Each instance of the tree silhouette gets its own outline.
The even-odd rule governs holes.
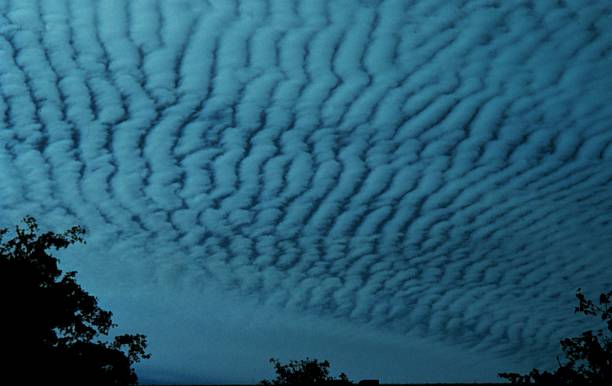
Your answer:
[[[338,379],[335,379],[329,375],[329,369],[330,363],[326,360],[321,362],[316,359],[307,359],[298,361],[294,360],[290,360],[288,364],[283,364],[277,359],[271,358],[270,361],[273,365],[277,375],[275,379],[271,381],[265,380],[261,381],[261,385],[348,385],[352,384],[345,373],[341,373]]]
[[[138,381],[132,364],[150,356],[145,351],[147,345],[145,336],[140,334],[116,336],[113,341],[102,342],[100,338],[108,335],[111,329],[116,326],[112,321],[112,313],[99,308],[96,298],[84,291],[76,281],[76,272],[63,273],[58,267],[58,260],[47,252],[51,249],[59,250],[77,242],[83,242],[84,229],[76,226],[60,234],[49,232],[38,234],[38,226],[34,217],[25,217],[25,228],[16,225],[14,238],[4,241],[8,229],[0,228],[0,305],[2,312],[0,325],[3,378],[18,380],[13,384],[32,384],[93,385],[132,385]]]
[[[535,369],[524,375],[516,373],[500,373],[499,377],[507,379],[514,384],[595,384],[612,384],[612,305],[610,300],[612,296],[612,291],[600,294],[599,305],[586,298],[579,288],[576,294],[579,303],[574,312],[597,317],[606,325],[606,329],[600,329],[594,332],[590,330],[583,332],[580,336],[562,339],[560,343],[565,356],[565,364],[558,360],[559,366],[555,372],[542,371]]]

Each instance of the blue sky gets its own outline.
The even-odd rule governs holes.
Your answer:
[[[82,0],[0,0],[0,222],[9,227],[30,213],[45,227],[58,231],[79,223],[88,230],[87,244],[62,254],[64,267],[78,270],[82,281],[111,310],[122,327],[149,335],[153,358],[138,368],[142,379],[158,382],[252,382],[272,375],[267,358],[298,359],[308,356],[331,360],[332,370],[345,371],[352,377],[415,382],[494,380],[496,372],[554,364],[559,339],[587,327],[572,315],[575,289],[582,286],[588,295],[610,288],[612,188],[612,5],[608,0],[574,1],[290,0]]]

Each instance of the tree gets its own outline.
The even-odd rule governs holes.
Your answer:
[[[612,291],[600,295],[598,305],[591,300],[587,299],[579,288],[576,294],[579,304],[575,309],[575,313],[581,313],[585,315],[599,317],[607,328],[594,331],[590,330],[583,332],[579,337],[566,338],[561,340],[561,347],[565,357],[565,364],[558,360],[559,366],[555,372],[542,371],[535,369],[524,375],[516,373],[500,373],[499,377],[507,379],[514,384],[612,384],[612,305],[611,301]]]
[[[34,217],[25,217],[25,228],[16,225],[14,237],[4,242],[8,229],[0,228],[0,306],[2,310],[0,326],[2,357],[2,374],[4,378],[20,380],[22,384],[34,384],[38,383],[72,385],[132,385],[138,381],[132,365],[151,356],[145,352],[147,346],[146,337],[140,334],[115,336],[114,340],[104,342],[99,339],[107,335],[114,326],[111,312],[99,308],[96,298],[85,291],[76,281],[76,272],[62,272],[58,267],[58,260],[47,252],[51,249],[60,250],[78,242],[83,242],[84,229],[76,226],[60,234],[49,232],[38,234],[38,226]]]
[[[288,364],[283,364],[277,359],[271,358],[270,361],[273,365],[277,375],[275,379],[271,381],[265,380],[261,381],[261,385],[348,385],[352,384],[345,373],[341,373],[338,379],[335,379],[329,375],[329,369],[330,363],[326,360],[321,362],[315,359],[307,359],[298,361],[294,360],[290,360]]]

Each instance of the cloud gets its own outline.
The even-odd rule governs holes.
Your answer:
[[[195,1],[40,1],[0,2],[0,216],[7,227],[29,213],[54,229],[82,223],[90,232],[87,248],[65,255],[65,265],[81,272],[84,281],[131,323],[147,327],[142,315],[125,305],[138,303],[155,313],[175,300],[156,296],[154,291],[187,290],[200,295],[183,305],[192,332],[200,322],[220,343],[238,329],[247,309],[228,317],[231,328],[192,312],[197,302],[218,304],[199,282],[241,299],[232,301],[239,310],[250,301],[291,316],[276,321],[283,328],[294,328],[308,318],[316,324],[333,317],[334,334],[349,334],[349,324],[376,336],[393,335],[399,342],[388,345],[391,354],[405,345],[439,345],[428,354],[442,358],[457,348],[472,350],[474,363],[484,357],[530,366],[555,356],[558,338],[585,328],[571,316],[572,291],[581,286],[591,293],[608,287],[612,167],[612,110],[606,103],[612,91],[610,7],[606,1],[525,4],[513,2],[494,5],[479,0],[462,5],[440,1]],[[157,367],[201,376],[197,362],[178,368],[180,353]],[[318,326],[315,332],[286,334],[314,340],[313,349],[327,343],[312,337],[329,327]],[[415,379],[434,380],[437,370],[423,368]],[[151,340],[164,339],[162,329],[151,329]],[[271,333],[262,323],[251,328],[266,336]],[[126,300],[119,294],[129,291],[136,300]],[[248,355],[272,356],[254,349]]]

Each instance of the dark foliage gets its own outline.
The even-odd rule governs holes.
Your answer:
[[[532,383],[550,385],[573,384],[612,384],[612,305],[610,300],[612,296],[612,291],[600,295],[598,304],[586,298],[579,288],[576,295],[579,303],[574,312],[597,317],[606,325],[606,329],[600,329],[594,332],[590,330],[583,332],[580,336],[561,340],[561,345],[565,358],[565,363],[559,362],[559,366],[555,372],[542,371],[534,368],[530,373],[523,375],[515,373],[499,373],[500,377],[507,379],[514,384],[528,384]]]
[[[98,385],[131,385],[138,382],[132,364],[150,356],[146,352],[146,338],[141,334],[116,336],[112,342],[104,342],[98,339],[108,335],[113,326],[112,313],[99,308],[96,298],[84,291],[76,281],[76,272],[63,273],[58,267],[58,260],[47,252],[51,249],[59,250],[77,242],[83,242],[84,229],[75,226],[61,234],[50,232],[38,234],[38,225],[33,217],[25,217],[25,228],[16,227],[15,236],[9,240],[3,241],[8,229],[0,229],[0,306],[2,310],[0,329],[2,348],[2,375],[4,379],[15,379],[14,384]]]
[[[265,380],[261,381],[261,385],[350,385],[352,383],[344,373],[340,374],[337,380],[329,375],[329,369],[330,363],[326,360],[321,362],[315,359],[307,359],[298,361],[294,360],[290,360],[288,364],[283,364],[278,360],[273,358],[269,360],[273,364],[277,377],[271,381]]]

